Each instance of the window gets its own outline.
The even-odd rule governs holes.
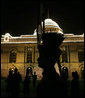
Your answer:
[[[16,61],[16,50],[14,49],[10,51],[10,55],[9,62],[11,63],[15,63]]]
[[[28,47],[27,50],[27,63],[32,63],[32,47]]]
[[[84,60],[84,50],[82,49],[83,50],[79,50],[78,53],[79,62],[83,62]]]
[[[67,47],[65,47],[67,46],[63,47],[62,52],[62,62],[67,62]]]

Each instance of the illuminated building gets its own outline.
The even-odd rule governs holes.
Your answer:
[[[7,33],[4,35],[2,35],[1,42],[1,76],[3,77],[7,77],[9,72],[10,67],[11,68],[14,69],[14,67],[17,67],[19,71],[23,78],[26,74],[26,68],[28,67],[32,67],[32,70],[37,72],[38,78],[40,78],[42,77],[41,72],[42,74],[42,69],[38,67],[38,63],[37,60],[39,56],[39,53],[37,47],[37,39],[36,30],[35,28],[33,35],[22,35],[18,37],[14,37]],[[65,66],[68,68],[69,76],[70,79],[72,77],[71,74],[73,71],[77,71],[79,74],[80,78],[82,78],[84,70],[84,34],[81,35],[67,34],[64,33],[65,38],[61,46],[62,52],[62,54],[60,58],[61,63],[62,67]],[[46,32],[50,33],[51,31],[54,32],[63,33],[63,31],[59,26],[57,23],[50,19],[45,19],[45,32]],[[56,71],[58,72],[57,64],[55,64]]]

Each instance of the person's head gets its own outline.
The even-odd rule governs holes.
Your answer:
[[[75,79],[79,79],[79,75],[78,75],[77,71],[73,72],[72,73],[72,77]]]
[[[53,33],[44,34],[42,35],[43,39],[43,45],[38,45],[39,53],[38,64],[39,62],[39,67],[43,68],[54,67],[55,64],[59,57],[60,57],[61,51],[59,48],[59,47],[63,40],[64,39],[62,35],[56,35],[58,34],[51,32]]]
[[[18,71],[18,69],[16,67],[14,70],[14,73],[17,73]]]
[[[13,70],[11,69],[9,69],[9,75],[12,75],[13,74]]]
[[[34,72],[34,75],[36,75],[36,72]]]

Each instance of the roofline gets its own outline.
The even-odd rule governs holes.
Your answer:
[[[31,41],[27,42],[1,42],[1,44],[31,44],[29,43],[34,44],[36,43],[37,45],[37,41]],[[83,43],[85,41],[63,41],[63,43],[81,43],[82,42]]]

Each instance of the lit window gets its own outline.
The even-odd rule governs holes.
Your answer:
[[[67,62],[67,47],[63,47],[62,52],[62,62]]]
[[[79,62],[83,62],[84,60],[84,50],[82,49],[83,50],[79,50],[78,53]]]
[[[27,63],[32,63],[32,47],[28,47],[27,50]]]
[[[11,63],[15,63],[16,61],[16,50],[12,49],[14,50],[10,51],[10,55],[9,62]]]

